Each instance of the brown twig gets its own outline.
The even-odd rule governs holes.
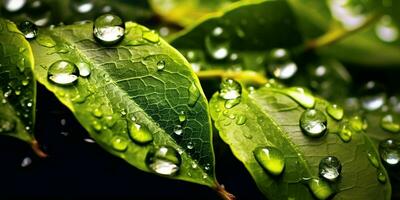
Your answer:
[[[31,142],[31,147],[38,157],[39,156],[40,158],[44,158],[48,157],[48,155],[40,149],[39,143],[38,143],[36,139],[33,139]]]

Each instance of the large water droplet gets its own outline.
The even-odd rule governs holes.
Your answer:
[[[361,96],[360,98],[362,105],[363,108],[369,111],[373,111],[376,110],[380,108],[384,105],[386,99],[386,95],[384,91],[384,87],[381,85],[373,81],[369,81],[361,90]]]
[[[162,147],[154,148],[150,149],[146,156],[146,163],[149,168],[150,169],[156,173],[163,175],[175,175],[179,171],[181,163],[181,158],[177,150],[172,147],[168,146],[160,146]]]
[[[18,26],[18,28],[23,34],[26,39],[32,39],[36,37],[38,33],[38,29],[36,25],[29,21],[22,21]]]
[[[207,51],[211,57],[217,60],[221,60],[226,58],[228,56],[230,48],[230,34],[223,27],[219,26],[217,26],[206,36],[205,41],[205,46]]]
[[[387,139],[379,143],[379,149],[380,155],[383,161],[389,165],[395,166],[393,165],[398,165],[400,161],[400,143],[398,140],[394,139]]]
[[[288,79],[292,77],[297,71],[297,65],[292,61],[291,61],[289,53],[286,49],[280,48],[276,49],[273,49],[270,54],[270,58],[268,66],[269,71],[273,74],[275,78],[282,79]]]
[[[132,123],[129,128],[129,135],[132,140],[137,143],[141,144],[145,144],[151,142],[153,139],[152,133],[150,132],[146,126],[143,126],[136,123]]]
[[[26,0],[3,0],[3,5],[6,10],[6,11],[11,12],[16,12],[22,9],[26,4]]]
[[[287,88],[283,89],[283,92],[287,95],[293,99],[301,105],[306,108],[310,108],[314,107],[315,103],[315,99],[311,92],[303,88],[299,87],[289,87],[291,88]]]
[[[16,127],[16,121],[11,119],[0,118],[0,133],[10,133],[14,131]]]
[[[57,61],[50,66],[48,70],[48,78],[51,82],[62,85],[68,85],[72,84],[77,81],[78,77],[79,71],[75,64],[68,61],[62,60],[61,61]]]
[[[388,115],[383,116],[381,120],[381,126],[384,130],[395,133],[400,131],[400,121],[395,118],[397,117],[391,114],[386,114]]]
[[[46,47],[51,48],[55,46],[56,46],[56,42],[49,36],[41,34],[37,36],[36,41],[37,41],[39,45]]]
[[[122,152],[127,150],[129,143],[129,141],[123,137],[121,136],[114,136],[111,142],[112,144],[112,146],[114,150]]]
[[[334,194],[334,192],[329,183],[323,180],[317,178],[313,178],[309,180],[308,184],[311,191],[316,198],[322,200],[328,199],[330,196]]]
[[[337,180],[340,175],[342,167],[341,163],[339,159],[333,156],[329,156],[322,159],[321,160],[319,164],[319,172],[320,176],[321,176],[327,180],[332,181],[333,181]]]
[[[92,0],[73,0],[70,2],[71,6],[75,12],[83,14],[86,13],[88,13],[93,10],[94,6],[94,4]]]
[[[283,172],[285,165],[285,159],[283,154],[281,151],[274,147],[268,146],[264,146],[266,147],[257,147],[253,152],[255,158],[262,167],[267,171],[273,175],[279,175]]]
[[[223,83],[220,84],[220,88],[219,95],[220,97],[226,100],[230,100],[239,98],[241,96],[242,90],[240,83],[232,79],[227,79],[221,82]]]
[[[105,14],[100,16],[95,20],[93,29],[93,33],[95,37],[98,41],[104,45],[112,45],[117,43],[122,40],[124,35],[125,29],[125,25],[121,18],[115,15],[109,14]]]
[[[399,36],[399,30],[395,23],[394,23],[392,19],[389,15],[385,15],[379,20],[375,27],[375,32],[378,38],[385,42],[393,42],[397,40]]]
[[[330,116],[336,120],[340,120],[342,119],[344,115],[344,111],[342,107],[336,104],[331,104],[326,107],[326,111]]]
[[[300,126],[304,134],[311,137],[319,137],[323,136],[326,132],[327,128],[327,119],[325,115],[322,111],[315,109],[308,109],[303,112],[300,118]]]

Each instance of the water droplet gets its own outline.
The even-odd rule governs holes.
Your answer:
[[[270,61],[268,65],[268,68],[272,75],[273,74],[275,78],[282,79],[288,79],[292,77],[297,71],[297,66],[290,58],[289,52],[285,49],[281,48],[277,48],[279,49],[273,49],[270,54]]]
[[[117,43],[122,40],[124,35],[125,29],[125,25],[121,18],[115,15],[109,14],[105,14],[100,16],[95,20],[93,29],[93,33],[95,37],[98,41],[104,45],[112,45]]]
[[[92,112],[93,116],[98,117],[96,118],[101,118],[103,115],[103,113],[100,108],[95,108]]]
[[[114,150],[122,152],[127,150],[129,143],[130,142],[123,137],[119,136],[114,136],[111,142],[112,144],[112,146]]]
[[[142,33],[142,37],[146,40],[153,43],[158,43],[160,39],[158,35],[155,31],[151,30],[153,31],[143,31]]]
[[[186,117],[187,119],[185,112],[184,111],[180,111],[178,115],[178,118],[180,122],[182,122],[186,121]]]
[[[26,4],[26,0],[3,0],[3,5],[6,10],[6,11],[11,12],[17,12],[23,8]]]
[[[10,133],[14,131],[16,127],[16,121],[11,119],[0,118],[0,133]]]
[[[217,26],[212,30],[210,34],[208,34],[205,38],[205,46],[207,51],[211,57],[217,60],[221,60],[226,58],[229,54],[230,46],[230,35],[223,27],[219,26]]]
[[[342,167],[341,163],[339,159],[333,156],[329,156],[322,159],[321,160],[319,164],[319,172],[320,176],[321,176],[327,180],[331,181],[335,181],[340,175]]]
[[[349,121],[350,125],[352,129],[359,132],[359,131],[363,131],[364,129],[364,131],[368,128],[368,124],[365,118],[362,117],[358,115],[354,115],[356,116],[351,117]]]
[[[328,199],[334,192],[329,183],[323,180],[317,178],[313,178],[309,180],[308,185],[311,191],[316,198],[321,200]]]
[[[381,18],[378,22],[375,27],[375,32],[378,38],[385,42],[393,42],[397,40],[399,36],[399,30],[395,23],[394,23],[392,19],[389,15],[386,15],[382,17]]]
[[[129,135],[132,140],[137,143],[141,144],[145,144],[150,142],[154,139],[153,138],[152,134],[146,126],[143,126],[136,123],[132,123],[130,126],[129,131]]]
[[[157,70],[161,71],[164,70],[164,69],[166,65],[165,61],[164,60],[160,60],[159,62],[158,60],[157,66]]]
[[[93,139],[89,138],[84,138],[84,142],[94,144],[92,143],[96,143]]]
[[[87,13],[88,13],[93,10],[94,6],[93,1],[91,0],[74,0],[70,2],[71,6],[75,12],[82,14]]]
[[[93,129],[98,132],[101,131],[102,127],[101,123],[100,123],[97,121],[92,121],[91,126],[92,124]]]
[[[224,105],[226,109],[230,109],[234,107],[240,103],[241,99],[242,98],[238,98],[234,99],[226,100]]]
[[[340,120],[343,119],[344,113],[344,111],[342,107],[336,104],[331,104],[326,107],[326,111],[330,116],[336,120]]]
[[[68,85],[72,84],[77,81],[78,77],[79,71],[75,64],[72,63],[68,61],[62,60],[61,61],[57,61],[50,66],[48,70],[48,78],[51,82],[62,85]]]
[[[379,143],[379,149],[380,155],[383,161],[389,165],[394,166],[394,165],[398,165],[400,161],[400,143],[398,140],[394,139],[387,139]]]
[[[189,141],[187,144],[186,148],[187,146],[187,150],[188,148],[190,150],[194,148],[194,146],[193,142]]]
[[[219,96],[224,99],[226,100],[230,100],[239,98],[241,96],[242,90],[240,83],[232,79],[226,79],[225,81],[224,79],[220,85],[220,87]]]
[[[38,33],[38,29],[36,25],[29,21],[22,21],[18,26],[18,28],[23,34],[26,39],[32,39],[36,37]]]
[[[303,88],[299,87],[289,87],[291,88],[287,88],[283,89],[283,92],[287,95],[293,99],[301,105],[306,108],[310,108],[314,107],[315,103],[315,99],[313,95],[307,90]]]
[[[82,62],[80,62],[76,64],[79,70],[79,75],[82,77],[86,77],[90,76],[91,72],[91,70],[89,64]]]
[[[237,125],[241,125],[245,124],[247,120],[246,116],[242,115],[239,115],[236,120],[236,123]]]
[[[26,157],[22,160],[21,164],[21,168],[22,166],[24,168],[29,166],[30,164],[31,166],[32,160],[30,157]]]
[[[162,147],[154,148],[150,149],[146,156],[146,163],[149,168],[150,169],[156,173],[163,175],[175,175],[179,171],[181,163],[181,158],[177,150],[172,147],[168,146],[160,146]]]
[[[192,107],[195,105],[200,96],[200,94],[199,90],[195,84],[193,83],[192,83],[188,90],[189,92],[189,96],[188,105]]]
[[[173,130],[175,134],[180,136],[181,134],[182,136],[183,130],[181,125],[175,125],[174,128],[174,130]]]
[[[384,87],[381,85],[373,81],[369,81],[361,90],[361,96],[360,98],[362,106],[365,110],[372,111],[376,110],[380,108],[384,105],[386,99],[386,95],[384,91]]]
[[[388,114],[383,117],[382,116],[381,122],[381,126],[384,130],[395,133],[400,131],[400,121],[395,118],[397,117],[391,114]]]
[[[29,84],[29,80],[27,78],[26,80],[24,80],[20,83],[24,86],[27,86]]]
[[[315,109],[308,109],[303,112],[300,118],[300,126],[304,134],[311,137],[321,137],[326,133],[327,127],[327,119],[325,115],[322,111]]]
[[[26,13],[29,18],[38,26],[47,26],[51,18],[51,9],[48,3],[48,2],[40,0],[34,0],[32,1],[28,1],[29,3],[26,9],[27,13]]]
[[[348,123],[343,123],[339,125],[341,126],[340,127],[339,130],[338,135],[341,140],[346,143],[351,141],[353,133],[353,129],[351,127],[350,128]]]
[[[120,112],[121,116],[125,116],[127,113],[125,109],[121,109]]]
[[[377,172],[377,177],[378,181],[382,183],[386,183],[387,179],[386,176],[381,169],[378,169]]]
[[[105,116],[104,119],[105,123],[108,128],[112,128],[116,122],[116,120],[113,116],[109,115],[107,116]]]
[[[361,26],[367,19],[365,4],[364,6],[360,1],[356,1],[358,2],[358,4],[345,0],[338,1],[336,0],[330,0],[329,3],[329,7],[333,17],[341,23],[345,29],[350,30],[356,29],[357,28]]]
[[[276,176],[281,174],[283,172],[285,165],[285,159],[283,154],[281,151],[274,147],[268,146],[264,146],[266,147],[257,147],[253,152],[254,156],[258,163],[267,171],[271,174]]]
[[[374,152],[370,151],[367,152],[368,159],[372,165],[376,168],[380,168],[378,167],[380,166],[379,161]]]

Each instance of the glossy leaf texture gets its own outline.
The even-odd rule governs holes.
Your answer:
[[[93,38],[93,23],[84,24],[57,27],[52,29],[40,29],[37,39],[31,42],[36,62],[34,71],[40,83],[56,95],[58,99],[70,109],[78,120],[101,146],[109,152],[125,160],[134,166],[144,171],[154,171],[172,178],[193,182],[213,187],[216,185],[214,173],[214,157],[211,139],[211,129],[207,103],[198,80],[185,59],[154,32],[140,25],[130,22],[125,24],[126,28],[124,38],[119,44],[104,46]],[[63,72],[54,70],[54,66],[58,67],[67,66],[69,70]]]
[[[233,71],[244,71],[249,70],[258,72],[262,74],[266,72],[266,63],[271,49],[278,48],[285,48],[289,51],[295,51],[295,48],[303,43],[302,36],[297,28],[294,16],[286,1],[266,1],[258,0],[256,1],[242,1],[231,4],[227,9],[209,16],[197,24],[190,27],[185,30],[171,39],[171,44],[179,50],[191,63],[195,71],[200,71],[212,69],[227,69]]]
[[[270,84],[269,85],[249,92],[244,90],[240,98],[240,102],[228,110],[227,103],[217,92],[210,101],[211,114],[221,137],[230,147],[233,153],[245,166],[252,176],[261,192],[269,199],[314,199],[318,194],[321,199],[327,198],[326,194],[330,194],[326,187],[315,180],[324,180],[319,174],[319,166],[321,159],[331,155],[338,158],[342,166],[339,178],[332,182],[325,180],[330,187],[333,194],[328,196],[333,199],[391,199],[391,187],[388,181],[379,182],[377,173],[381,173],[381,179],[388,179],[386,172],[381,162],[373,164],[368,158],[368,154],[375,158],[379,158],[377,149],[373,145],[371,141],[364,133],[359,122],[355,123],[349,119],[340,117],[337,113],[327,110],[330,105],[327,101],[311,96],[308,92],[298,88],[280,88]],[[282,153],[285,165],[281,174],[275,175],[264,169],[253,154],[255,149],[268,146],[276,149]],[[299,122],[302,115],[306,111],[305,107],[309,108],[313,107],[326,117],[328,122],[316,128],[327,127],[325,135],[307,135],[300,127]]]
[[[17,138],[30,144],[38,155],[42,157],[46,156],[38,147],[37,142],[33,136],[35,121],[36,91],[36,83],[32,71],[34,63],[31,49],[23,34],[19,31],[14,23],[0,18],[0,89],[0,135],[5,135]]]
[[[400,52],[399,44],[400,40],[399,35],[399,23],[393,13],[398,13],[388,11],[387,7],[391,7],[395,11],[397,2],[390,5],[392,1],[369,1],[353,0],[344,2],[329,0],[323,1],[315,0],[311,1],[299,0],[290,0],[288,1],[295,12],[298,19],[301,30],[305,37],[314,43],[316,38],[322,39],[318,42],[324,43],[334,38],[339,38],[339,41],[332,44],[317,49],[318,54],[333,56],[343,61],[370,66],[380,67],[382,65],[390,67],[400,63],[399,57],[397,56]]]

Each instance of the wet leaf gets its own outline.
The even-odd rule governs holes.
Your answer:
[[[157,173],[169,177],[215,187],[214,161],[211,137],[210,119],[208,115],[207,103],[198,80],[183,57],[155,33],[140,25],[131,22],[125,23],[125,36],[119,44],[103,44],[99,41],[105,37],[97,37],[95,41],[92,22],[84,24],[58,27],[53,29],[41,29],[37,39],[31,42],[36,62],[34,71],[40,83],[56,95],[58,99],[70,109],[81,124],[100,145],[109,152],[125,160],[134,166],[144,171]],[[174,130],[176,125],[181,125],[181,134],[176,134]],[[182,112],[187,116],[182,120]]]
[[[227,110],[225,100],[220,97],[218,93],[213,96],[210,103],[212,117],[222,139],[230,146],[233,153],[246,167],[262,192],[269,199],[314,199],[313,195],[322,199],[329,195],[334,199],[390,199],[391,193],[390,183],[380,183],[377,174],[381,170],[387,176],[382,163],[378,161],[377,167],[368,160],[368,152],[377,157],[379,153],[368,137],[359,128],[358,124],[352,123],[346,118],[339,121],[331,117],[326,109],[330,104],[324,100],[312,96],[305,90],[298,88],[275,88],[270,85],[248,93],[244,91],[240,98],[240,103]],[[257,158],[253,152],[260,147],[265,147],[277,149],[284,155],[285,166],[282,172],[277,176],[261,165],[262,161]],[[321,182],[322,178],[319,174],[319,166],[321,159],[331,155],[339,159],[342,166],[339,179],[335,182],[326,181]],[[306,109],[302,106],[309,108],[307,114],[303,114]],[[318,111],[310,111],[311,106]],[[302,123],[301,128],[299,124],[300,118]]]
[[[32,73],[32,69],[34,64],[32,52],[28,42],[25,40],[24,35],[20,32],[15,24],[9,21],[0,18],[0,104],[0,135],[5,135],[17,138],[30,144],[37,154],[42,157],[47,156],[38,148],[38,144],[33,135],[35,122],[36,92],[36,83]]]

